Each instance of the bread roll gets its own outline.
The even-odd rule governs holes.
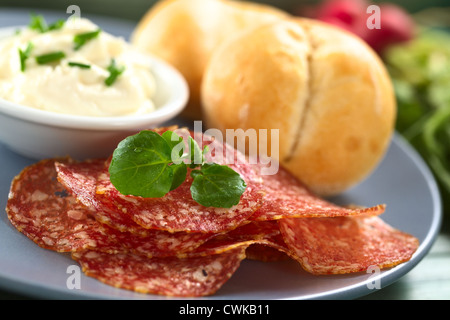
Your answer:
[[[155,55],[169,62],[183,74],[187,81],[190,88],[190,100],[182,115],[192,119],[201,119],[200,88],[204,70],[212,52],[223,40],[241,30],[252,27],[287,16],[285,12],[265,5],[248,2],[242,2],[223,0],[163,0],[156,3],[144,16],[138,24],[131,37],[131,43],[141,50]]]
[[[389,144],[394,127],[396,111],[395,97],[390,79],[381,60],[365,43],[351,34],[332,26],[301,18],[292,18],[262,26],[256,29],[249,30],[229,39],[216,49],[205,71],[202,88],[203,113],[208,127],[222,130],[231,129],[280,129],[279,154],[273,154],[281,164],[302,181],[314,192],[323,196],[336,195],[361,182],[380,162]]]

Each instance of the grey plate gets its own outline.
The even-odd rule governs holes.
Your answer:
[[[254,261],[243,261],[240,267],[230,280],[213,296],[205,299],[354,299],[373,292],[372,286],[379,284],[382,288],[396,281],[412,269],[427,254],[438,234],[442,218],[440,197],[434,178],[422,160],[412,148],[396,135],[384,160],[371,176],[358,186],[338,197],[331,200],[341,204],[349,203],[370,206],[382,203],[387,204],[387,211],[381,217],[393,226],[417,237],[420,241],[420,247],[410,261],[376,275],[363,273],[333,276],[313,276],[303,271],[298,263],[293,261],[266,263]],[[0,288],[36,298],[67,299],[165,299],[165,297],[141,294],[114,288],[82,275],[80,289],[69,289],[67,283],[72,275],[70,267],[77,264],[67,255],[53,252],[41,248],[20,233],[10,224],[4,211],[11,180],[27,165],[36,161],[21,157],[0,144],[0,249]],[[92,19],[102,27],[112,33],[127,37],[134,25],[105,18]],[[7,10],[0,12],[0,27],[27,23],[28,13],[24,11]],[[50,21],[53,17],[46,13]]]
[[[438,233],[441,221],[441,207],[438,190],[432,176],[420,157],[396,135],[384,160],[374,173],[360,185],[333,200],[339,204],[352,203],[370,206],[381,203],[387,203],[387,211],[382,216],[384,220],[399,229],[415,236],[420,240],[420,247],[410,261],[376,275],[363,273],[332,276],[313,276],[303,271],[298,263],[292,261],[268,263],[252,261],[243,261],[240,267],[230,280],[213,296],[205,299],[352,299],[371,293],[373,285],[378,284],[384,287],[394,282],[411,270],[428,252]],[[0,287],[23,294],[40,298],[65,299],[165,299],[160,296],[144,295],[107,286],[92,278],[81,276],[81,289],[68,289],[67,282],[72,274],[70,267],[77,264],[67,255],[43,249],[17,231],[8,221],[6,214],[3,210],[0,216]],[[5,208],[10,183],[14,175],[18,174],[23,167],[35,162],[15,154],[0,144],[0,161],[2,170],[0,176],[0,207]]]

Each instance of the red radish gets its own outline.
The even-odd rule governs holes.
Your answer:
[[[308,8],[308,16],[336,26],[351,32],[363,39],[376,51],[381,54],[387,47],[393,44],[410,40],[414,35],[414,22],[408,13],[400,7],[396,5],[384,3],[379,5],[379,16],[372,16],[375,12],[367,11],[371,3],[365,0],[328,0],[313,8]],[[379,23],[380,29],[369,29],[368,24],[368,19],[374,19]],[[300,11],[299,15],[303,15]]]
[[[320,19],[333,17],[344,23],[348,25],[352,25],[359,20],[359,17],[364,14],[369,4],[364,0],[330,0],[323,3],[319,8],[317,12],[317,18]]]
[[[366,0],[329,0],[320,5],[317,11],[316,19],[333,24],[347,30],[352,32],[361,37],[364,37],[367,30],[365,18],[366,9],[370,5]]]
[[[380,29],[370,29],[365,38],[366,42],[376,51],[380,53],[390,45],[407,41],[414,37],[415,27],[413,20],[402,8],[392,4],[382,4],[380,7]]]

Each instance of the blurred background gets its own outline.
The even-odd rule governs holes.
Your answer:
[[[340,26],[356,34],[362,38],[378,52],[388,68],[394,84],[398,104],[397,131],[416,148],[431,168],[441,188],[446,214],[450,215],[450,34],[450,0],[276,0],[253,0],[262,3],[277,7],[295,15],[311,17]],[[90,17],[103,17],[114,20],[116,26],[124,23],[124,33],[115,35],[127,37],[131,26],[135,26],[149,9],[158,1],[156,0],[42,0],[0,0],[0,18],[5,25],[28,23],[14,17],[14,10],[20,9],[32,13],[41,13],[49,10],[62,16],[67,16],[66,10],[71,5],[77,5],[81,11],[81,16]],[[368,30],[366,23],[368,15],[366,11],[369,4],[376,4],[381,8],[382,30]],[[387,8],[394,5],[395,9]]]
[[[292,14],[311,17],[340,26],[356,34],[362,38],[377,51],[387,66],[393,81],[398,104],[397,131],[416,148],[431,168],[440,186],[446,214],[450,215],[450,34],[450,0],[276,0],[253,0],[280,8]],[[17,0],[0,0],[0,18],[5,25],[28,23],[18,20],[12,13],[18,9],[33,13],[51,10],[63,16],[67,16],[66,10],[71,5],[77,5],[81,11],[81,15],[89,18],[93,15],[115,19],[115,26],[124,23],[124,34],[115,35],[128,37],[130,26],[135,26],[149,9],[155,4],[157,0]],[[368,31],[366,24],[368,14],[366,10],[371,3],[380,6],[382,29]]]
[[[379,54],[385,63],[393,81],[398,107],[396,130],[419,152],[434,174],[439,185],[444,206],[444,223],[438,243],[427,262],[407,279],[381,291],[379,297],[385,299],[390,297],[394,299],[411,298],[420,299],[432,297],[433,299],[448,298],[450,281],[447,271],[450,259],[450,92],[450,0],[380,0],[338,0],[348,3],[333,8],[319,19],[339,25],[355,33],[362,32],[350,20],[357,3],[376,4],[380,6],[388,4],[395,5],[398,10],[382,9],[383,25],[382,31],[362,36]],[[158,1],[156,0],[0,0],[0,16],[6,26],[26,23],[27,19],[19,21],[10,13],[17,9],[40,13],[48,9],[64,16],[69,5],[77,5],[81,10],[81,17],[93,15],[116,19],[115,24],[124,23],[124,34],[114,34],[118,36],[128,36],[129,26],[137,24],[146,12]],[[296,15],[310,16],[312,11],[304,8],[317,8],[332,0],[315,1],[309,0],[253,0],[274,6]],[[434,270],[447,270],[439,272]]]
[[[157,0],[74,0],[38,0],[0,0],[0,6],[7,7],[46,8],[60,10],[65,10],[69,5],[76,4],[84,11],[95,14],[101,14],[131,20],[139,20],[148,8],[150,8]],[[436,6],[441,7],[450,5],[448,0],[398,0],[394,1],[373,1],[374,3],[381,2],[390,2],[395,3],[405,8],[411,12],[416,12],[427,8]],[[314,4],[319,1],[305,0],[262,0],[254,2],[269,4],[291,12],[295,10],[298,5]]]

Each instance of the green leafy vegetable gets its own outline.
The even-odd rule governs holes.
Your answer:
[[[31,15],[29,26],[30,29],[43,33],[50,31],[61,29],[64,25],[65,21],[63,20],[58,20],[52,24],[48,25],[46,21],[43,16],[39,15]]]
[[[41,64],[46,64],[58,61],[62,59],[66,56],[64,52],[60,51],[55,51],[57,52],[53,52],[37,56],[35,58],[37,63],[43,65]]]
[[[387,51],[384,58],[394,84],[398,107],[396,129],[416,148],[433,172],[439,184],[444,199],[450,199],[450,70],[450,34],[436,29],[423,29],[414,40],[406,44],[396,46]],[[444,209],[450,213],[450,202],[444,205]]]
[[[118,66],[116,63],[115,59],[112,59],[107,69],[109,71],[109,75],[104,81],[107,86],[110,86],[114,84],[114,83],[120,75],[124,72],[125,68],[124,66]]]
[[[31,52],[33,48],[33,44],[30,42],[29,42],[25,50],[23,52],[20,48],[19,51],[19,55],[20,61],[21,71],[24,72],[26,67],[26,61],[30,56]]]
[[[190,191],[193,199],[201,205],[206,206],[229,208],[239,203],[240,198],[246,188],[245,182],[238,173],[227,166],[204,162],[205,154],[209,149],[205,148],[202,152],[195,139],[189,138],[187,145],[190,153],[184,153],[186,146],[182,138],[172,131],[167,131],[161,135],[152,131],[142,131],[137,134],[126,138],[120,142],[113,154],[109,170],[111,182],[122,194],[146,197],[161,197],[180,186],[186,179],[188,168],[186,162],[190,163],[191,168],[198,168],[190,172],[193,180]],[[200,157],[190,154],[200,151]],[[192,164],[192,160],[200,161],[200,164]]]
[[[101,30],[102,29],[98,29],[98,30],[90,32],[82,33],[78,34],[74,36],[74,41],[75,47],[74,45],[74,50],[78,50],[82,47],[89,41],[95,38],[100,34]]]
[[[91,67],[90,65],[76,62],[68,62],[68,65],[72,67],[78,67],[84,69],[90,69]]]
[[[57,20],[57,21],[52,24],[51,23],[48,27],[48,30],[47,31],[59,30],[60,29],[64,26],[65,22],[64,20]]]
[[[170,164],[172,163],[171,154],[171,148],[164,138],[155,132],[151,131],[143,131],[121,141],[115,150],[113,156],[109,169],[111,182],[122,194],[127,194],[145,197],[162,197],[170,191],[174,174]]]
[[[245,182],[240,176],[240,175],[229,167],[224,165],[212,164],[204,164],[200,170],[195,170],[191,172],[191,175],[194,179],[191,188],[191,193],[194,200],[204,206],[211,207],[222,207],[229,208],[239,203],[241,195],[242,195],[246,188]]]
[[[30,29],[35,30],[39,32],[44,33],[47,29],[48,27],[46,22],[44,18],[40,15],[31,15],[29,26]]]
[[[175,133],[171,131],[166,131],[161,135],[166,142],[167,142],[171,149],[171,156],[172,162],[171,168],[173,171],[173,179],[170,191],[174,190],[178,187],[185,181],[187,173],[187,166],[183,161],[183,157],[184,143],[182,138]]]
[[[189,137],[188,139],[190,155],[190,167],[193,168],[197,167],[197,166],[203,164],[204,160],[203,154],[201,149],[196,142],[192,137]]]

